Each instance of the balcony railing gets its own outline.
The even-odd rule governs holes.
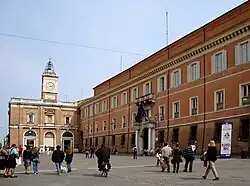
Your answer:
[[[242,97],[242,105],[250,105],[250,96],[244,96],[246,97]]]
[[[192,115],[196,115],[197,113],[197,108],[192,108],[192,112],[191,110],[192,114]]]
[[[133,126],[136,126],[140,124],[152,123],[156,123],[156,120],[154,118],[150,117],[145,117],[147,118],[143,118],[141,122],[133,121]]]
[[[137,104],[138,103],[142,103],[142,101],[145,105],[155,103],[155,95],[151,93],[149,94],[148,94],[138,98],[136,98],[135,103]]]
[[[224,104],[222,103],[217,103],[216,106],[217,111],[220,110],[224,109]]]

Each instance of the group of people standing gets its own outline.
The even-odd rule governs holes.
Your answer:
[[[30,168],[33,167],[33,172],[34,174],[38,174],[38,164],[40,163],[39,156],[40,155],[39,148],[35,147],[25,146],[23,151],[20,154],[20,147],[18,147],[14,143],[10,148],[6,147],[0,149],[0,170],[4,170],[4,178],[14,178],[18,177],[15,174],[15,170],[17,166],[21,164],[21,157],[25,170],[24,174],[30,174]],[[65,152],[61,151],[61,147],[58,145],[52,155],[52,160],[55,164],[57,171],[58,176],[62,171],[61,166],[64,160],[66,162],[67,168],[67,173],[71,172],[71,164],[73,160],[73,153],[71,149],[69,149]],[[20,164],[18,162],[20,159]]]
[[[188,171],[191,172],[193,171],[193,163],[195,159],[196,153],[196,147],[193,143],[188,143],[188,145],[185,149],[181,150],[179,146],[179,144],[173,144],[172,147],[166,143],[165,143],[163,148],[159,147],[157,148],[156,153],[161,153],[161,158],[157,159],[157,167],[160,163],[161,164],[162,172],[164,172],[166,168],[168,173],[169,171],[170,173],[170,163],[173,164],[173,173],[178,173],[179,171],[180,165],[183,161],[183,159],[185,160],[183,173]],[[204,161],[204,165],[206,169],[204,176],[201,178],[206,179],[211,169],[214,176],[214,180],[219,180],[219,177],[217,171],[215,167],[215,163],[217,159],[217,151],[215,142],[213,140],[209,142],[207,150],[201,157],[201,160]]]

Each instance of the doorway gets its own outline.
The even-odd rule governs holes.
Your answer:
[[[70,147],[71,149],[71,140],[63,140],[63,151],[67,151]]]
[[[74,148],[74,137],[72,133],[68,131],[67,131],[63,133],[62,138],[62,150],[65,151],[69,149],[70,148],[73,152]]]
[[[34,139],[27,139],[27,141],[26,145],[32,147],[34,147]]]
[[[143,149],[148,149],[148,128],[144,128],[143,131]]]

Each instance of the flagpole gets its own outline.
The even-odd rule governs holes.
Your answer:
[[[166,6],[166,12],[165,17],[166,15],[165,19],[166,23],[165,21],[166,27],[166,45],[168,45],[168,17],[167,4]]]

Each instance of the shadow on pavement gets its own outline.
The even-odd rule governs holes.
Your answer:
[[[202,178],[194,177],[180,177],[180,179],[185,180],[202,180]]]
[[[101,174],[88,173],[84,173],[83,175],[82,173],[82,176],[93,177],[102,177]]]
[[[161,172],[161,170],[144,170],[144,172],[149,172],[154,173]]]

